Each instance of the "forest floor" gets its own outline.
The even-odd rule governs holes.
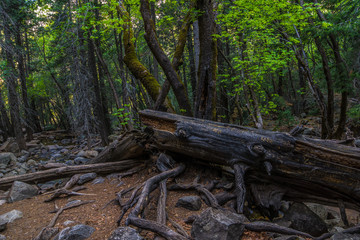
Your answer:
[[[102,176],[105,180],[103,183],[95,184],[91,182],[84,184],[86,189],[79,191],[88,195],[59,198],[51,202],[43,202],[51,196],[45,193],[32,198],[12,203],[6,203],[0,206],[0,215],[15,209],[23,212],[23,217],[7,225],[7,229],[0,234],[5,235],[7,240],[30,240],[37,236],[43,227],[47,226],[55,215],[54,210],[59,209],[72,200],[81,200],[85,201],[94,200],[91,203],[74,208],[66,210],[60,215],[56,222],[55,227],[61,230],[79,224],[85,224],[93,227],[97,230],[91,235],[90,239],[97,240],[101,240],[108,239],[111,234],[117,227],[117,221],[121,213],[121,208],[112,201],[116,198],[116,194],[122,190],[137,186],[158,173],[154,164],[138,173],[119,179],[109,177],[112,175]],[[192,215],[199,214],[208,207],[203,201],[200,211],[192,211],[179,207],[175,207],[176,202],[180,197],[192,195],[197,195],[196,191],[188,190],[186,191],[168,191],[167,206],[167,213],[169,218],[179,224],[191,235],[191,225],[185,223],[185,220]],[[198,175],[203,184],[206,184],[207,179],[219,179],[223,177],[218,171],[206,169],[195,165],[188,167],[186,171],[176,179],[177,183],[191,183]],[[145,211],[145,219],[156,220],[156,215],[157,201],[159,197],[159,190],[155,190],[150,196],[150,201],[148,206]],[[258,233],[246,231],[242,239],[247,240],[265,240],[272,239],[272,235],[265,233]],[[267,129],[282,131],[288,131],[293,127],[285,125],[277,126],[274,120],[273,122],[268,122]],[[307,120],[305,127],[312,128],[318,133],[319,119],[314,117]],[[352,211],[348,211],[348,217],[351,223],[355,224],[359,224],[359,213]],[[146,239],[154,239],[154,233],[144,230],[139,233]],[[125,221],[130,209],[121,221],[121,226],[125,226]],[[130,197],[131,191],[123,197],[122,201],[124,202]],[[45,144],[53,144],[51,140],[47,141]],[[175,180],[170,178],[169,184]],[[74,146],[77,150],[80,146]],[[173,227],[168,222],[169,227]]]
[[[117,193],[122,190],[140,184],[156,174],[155,168],[149,168],[130,176],[122,178],[121,182],[117,179],[105,177],[105,182],[100,184],[93,184],[89,182],[83,185],[87,188],[79,192],[91,195],[69,197],[57,199],[52,202],[44,202],[45,199],[50,198],[48,194],[39,195],[35,197],[12,203],[6,203],[0,207],[0,215],[15,209],[23,212],[23,217],[8,224],[7,229],[1,234],[5,235],[7,240],[33,239],[40,232],[42,228],[49,224],[55,213],[50,212],[61,207],[70,201],[75,200],[94,200],[94,202],[64,211],[57,220],[55,225],[59,230],[79,224],[85,224],[93,227],[97,230],[91,235],[90,239],[99,240],[107,239],[117,227],[117,221],[121,213],[121,209],[119,205],[115,205],[111,200],[115,199]],[[167,201],[167,211],[169,218],[181,225],[190,235],[191,226],[183,221],[193,214],[199,214],[209,206],[203,203],[200,211],[192,211],[179,207],[175,207],[177,200],[181,197],[189,195],[196,195],[196,192],[190,190],[186,191],[169,191]],[[146,219],[156,220],[156,209],[159,192],[160,191],[156,190],[152,193],[150,202],[145,212]],[[180,183],[191,183],[197,175],[201,174],[201,170],[198,168],[188,169],[183,175],[179,176]],[[257,233],[246,231],[242,239],[247,240],[265,240],[270,239],[267,233]],[[141,235],[146,239],[154,239],[154,234],[147,231],[141,231]],[[124,224],[127,213],[121,222],[122,227]],[[64,223],[71,221],[69,225],[64,226]],[[130,196],[130,192],[123,201]]]

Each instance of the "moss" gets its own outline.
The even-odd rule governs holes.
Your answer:
[[[145,66],[141,63],[137,57],[135,47],[133,41],[133,36],[134,36],[132,28],[130,19],[128,13],[123,8],[119,7],[118,9],[122,17],[125,22],[123,25],[124,32],[123,39],[125,50],[124,62],[132,74],[141,82],[154,102],[158,98],[161,88],[160,84],[158,83],[156,79]],[[173,109],[173,108],[170,102],[166,100],[166,104],[168,108]]]

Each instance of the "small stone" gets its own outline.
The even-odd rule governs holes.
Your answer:
[[[8,222],[4,220],[0,220],[0,232],[1,232],[5,230],[6,230],[7,224]]]
[[[0,206],[6,203],[6,200],[0,200]]]
[[[99,178],[94,179],[92,182],[93,185],[98,184],[104,183],[105,179],[101,177],[97,177]]]
[[[62,145],[67,145],[71,144],[71,141],[73,140],[69,139],[62,139],[61,142]]]
[[[98,154],[98,152],[93,150],[85,150],[87,151],[82,150],[77,154],[77,158],[78,157],[93,158],[97,156]]]
[[[16,157],[13,153],[9,152],[4,152],[6,153],[0,153],[0,164],[2,164],[6,166],[11,162],[16,162],[17,158]]]
[[[187,196],[179,198],[175,206],[177,207],[181,207],[185,208],[189,210],[196,211],[200,210],[201,206],[201,200],[199,196]]]
[[[27,161],[27,165],[30,166],[37,166],[38,164],[35,160],[31,159]]]
[[[110,237],[109,236],[108,240],[143,240],[143,239],[138,233],[136,230],[130,227],[118,227],[118,228],[114,230]]]
[[[22,218],[23,214],[21,211],[15,210],[13,210],[4,214],[0,215],[0,222],[5,222],[9,223],[12,222],[17,219]]]
[[[95,230],[93,227],[86,225],[81,224],[72,227],[68,227],[62,230],[54,239],[55,240],[83,240],[89,238]]]
[[[359,148],[360,148],[360,139],[356,139],[354,142],[355,146]]]
[[[209,208],[204,211],[201,214],[192,224],[191,235],[194,239],[199,240],[206,240],[210,239],[215,240],[240,240],[242,236],[244,229],[244,222],[248,221],[244,215],[236,214],[226,210],[215,209],[213,208]]]
[[[5,236],[0,234],[0,240],[6,240],[6,237]]]
[[[74,221],[68,220],[64,222],[63,225],[66,226],[76,223]]]
[[[73,165],[74,165],[74,161],[70,160],[66,160],[68,161],[65,161],[65,164],[70,166]]]
[[[25,199],[30,198],[37,195],[38,193],[38,189],[35,187],[26,183],[18,181],[15,181],[12,186],[9,193],[8,197],[8,201],[11,202],[13,202]]]
[[[74,163],[77,165],[79,165],[89,163],[90,160],[86,158],[82,157],[77,157],[74,159]]]
[[[322,235],[322,234],[327,232],[327,226],[324,221],[323,219],[322,219],[312,211],[304,204],[300,203],[294,203],[285,214],[283,219],[289,221],[291,221],[291,228],[304,232],[308,233],[316,237]]]
[[[95,173],[89,173],[81,175],[77,183],[79,185],[81,185],[96,178],[97,176],[97,174]]]
[[[61,154],[57,153],[57,154],[52,155],[50,159],[52,161],[54,161],[55,159],[55,161],[63,158],[64,156]]]
[[[360,234],[349,234],[341,233],[337,233],[335,234],[329,239],[334,240],[360,240]]]

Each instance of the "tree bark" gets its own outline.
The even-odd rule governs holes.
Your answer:
[[[181,108],[184,115],[191,116],[193,115],[190,103],[187,95],[185,89],[185,87],[180,78],[169,59],[160,46],[155,33],[154,24],[151,19],[151,14],[148,0],[141,0],[141,5],[140,10],[144,21],[145,33],[145,38],[150,49],[156,58],[159,64],[162,68],[165,74],[167,79],[170,83],[173,89],[180,108]],[[185,35],[185,41],[186,39],[186,33]],[[182,44],[185,45],[185,42]]]
[[[342,199],[346,207],[360,210],[360,149],[336,144],[332,141],[308,139],[303,137],[294,137],[284,133],[268,131],[197,119],[149,110],[140,111],[142,122],[146,125],[154,127],[153,144],[161,150],[165,150],[176,155],[180,154],[197,159],[208,165],[214,166],[218,165],[222,167],[237,164],[243,164],[249,166],[245,179],[246,183],[256,182],[265,183],[271,183],[279,186],[285,190],[285,198],[298,199],[325,203],[337,206],[338,199]]]
[[[172,61],[172,65],[176,72],[178,72],[180,67],[182,63],[181,59],[183,54],[186,41],[186,36],[188,32],[191,22],[191,16],[189,11],[185,18],[179,34],[177,44],[175,50],[174,56]],[[161,91],[157,100],[156,101],[154,109],[159,110],[160,105],[163,103],[170,90],[171,85],[169,81],[167,80],[166,80],[163,85]],[[188,96],[188,94],[186,90],[186,83],[185,86],[185,91]]]
[[[15,66],[13,61],[13,57],[14,51],[11,39],[10,25],[6,19],[6,16],[3,16],[4,20],[4,25],[5,44],[8,46],[5,53],[6,57],[6,65],[8,73],[6,75],[5,80],[7,85],[8,91],[8,96],[10,108],[10,113],[12,125],[14,129],[14,133],[16,138],[17,143],[20,149],[26,149],[26,144],[22,130],[22,126],[20,116],[18,96],[16,90],[16,81]]]
[[[120,1],[117,9],[119,14],[124,21],[123,28],[123,39],[124,47],[125,51],[124,62],[130,71],[143,85],[153,101],[156,101],[159,95],[161,87],[157,81],[154,77],[149,71],[139,60],[136,55],[135,46],[133,40],[134,35],[133,31],[130,17],[122,3]],[[166,101],[165,105],[167,109],[173,109],[173,108],[170,102]]]
[[[200,55],[198,73],[198,79],[196,92],[195,111],[195,117],[215,120],[216,116],[216,82],[217,60],[217,44],[212,35],[216,33],[216,27],[214,18],[213,5],[213,1],[197,0],[196,3],[196,7],[201,13],[198,18],[199,28],[200,51]]]

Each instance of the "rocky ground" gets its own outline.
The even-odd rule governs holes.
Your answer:
[[[154,233],[144,230],[140,232],[125,226],[126,213],[120,224],[123,228],[118,228],[117,222],[123,210],[116,199],[119,193],[137,186],[158,173],[155,165],[150,163],[147,167],[136,173],[121,178],[115,173],[104,176],[99,176],[95,173],[84,174],[77,180],[76,187],[84,187],[72,192],[72,196],[63,196],[49,202],[44,202],[51,197],[54,190],[64,185],[70,179],[60,179],[34,185],[30,185],[19,182],[15,182],[9,191],[0,191],[0,239],[34,239],[48,226],[41,239],[154,239]],[[197,239],[234,239],[242,235],[242,239],[295,239],[297,237],[264,232],[258,233],[243,230],[242,222],[250,220],[270,220],[260,215],[261,211],[248,204],[245,216],[233,214],[233,202],[229,201],[222,210],[210,209],[194,190],[168,191],[168,196],[166,208],[168,216],[167,225],[172,229],[184,235],[191,236]],[[95,157],[104,149],[98,146],[97,141],[90,142],[62,132],[46,132],[35,136],[35,140],[28,143],[28,150],[19,152],[15,143],[11,140],[1,145],[0,150],[0,177],[6,177],[39,171],[48,163],[63,165],[77,165],[89,163],[90,159]],[[310,203],[306,204],[283,201],[279,217],[271,220],[280,225],[292,228],[318,236],[327,231],[341,232],[345,226],[341,219],[337,208]],[[227,181],[227,177],[215,170],[204,169],[202,166],[188,165],[187,170],[181,177],[169,180],[168,185],[175,183],[190,184],[197,176],[200,184],[207,185],[209,179]],[[160,194],[156,189],[150,196],[149,203],[144,213],[145,218],[156,221],[157,200]],[[347,210],[350,225],[359,224],[360,216],[358,212]],[[353,234],[349,235],[339,233],[334,235],[331,239],[345,239],[349,237],[353,239],[360,239],[360,235]],[[125,203],[131,196],[131,191],[121,196],[120,202]],[[221,191],[220,186],[211,192],[215,195]],[[223,188],[231,188],[231,179],[228,185]]]

